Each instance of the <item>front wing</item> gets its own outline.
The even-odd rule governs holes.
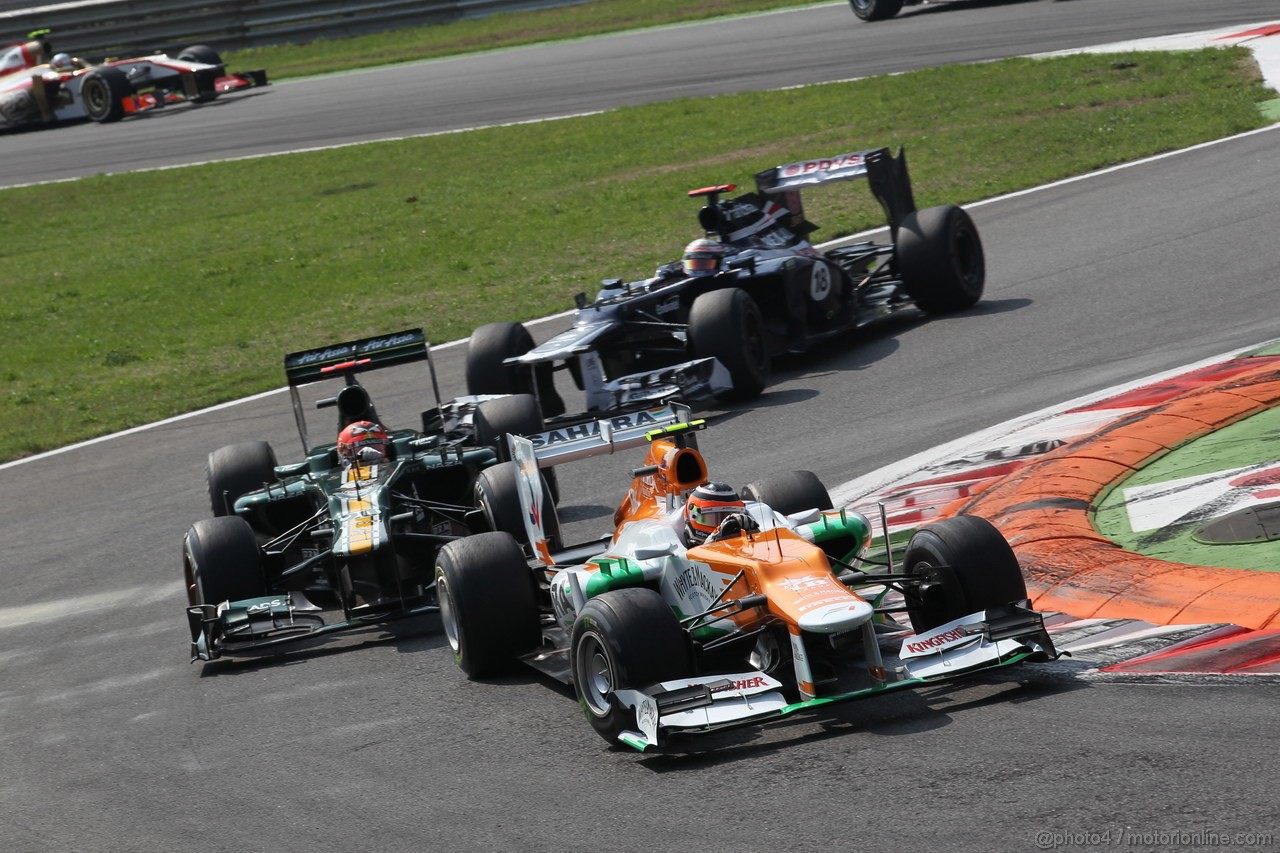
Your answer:
[[[191,661],[211,661],[221,657],[251,657],[274,653],[286,645],[293,647],[322,639],[333,633],[371,628],[392,621],[438,612],[436,603],[424,603],[414,606],[356,608],[341,622],[325,623],[320,609],[297,591],[284,594],[217,604],[189,605],[187,612],[191,636]]]
[[[896,656],[886,655],[867,686],[789,703],[782,692],[783,684],[762,671],[694,677],[661,683],[642,690],[627,689],[616,691],[615,701],[635,714],[636,729],[623,732],[618,739],[639,751],[663,744],[668,735],[701,733],[776,720],[797,713],[901,689],[924,686],[1032,660],[1052,660],[1058,656],[1039,613],[1020,605],[1010,605],[972,614],[905,640]]]

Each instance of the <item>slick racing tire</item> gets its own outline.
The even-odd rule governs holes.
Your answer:
[[[682,678],[695,673],[689,637],[670,607],[657,592],[640,586],[606,592],[587,601],[574,622],[571,640],[571,668],[576,696],[587,720],[606,741],[615,745],[622,731],[637,728],[635,710],[621,706],[614,695],[618,689],[646,687],[654,683]]]
[[[442,626],[456,663],[470,679],[480,678],[500,672],[511,664],[516,656],[536,647],[541,641],[539,610],[533,576],[519,544],[507,533],[489,532],[455,540],[445,545],[437,554],[434,573]]]
[[[769,477],[747,485],[742,492],[743,499],[759,501],[784,516],[811,509],[830,510],[835,507],[826,487],[816,475],[810,471],[800,470]],[[837,560],[842,560],[861,544],[853,537],[846,536],[823,542],[820,546],[828,556]]]
[[[465,376],[469,394],[533,394],[537,397],[543,414],[549,418],[564,413],[566,407],[555,388],[551,363],[536,364],[532,372],[527,368],[504,365],[503,360],[525,354],[535,346],[532,337],[523,324],[512,322],[497,322],[481,326],[473,332],[468,342],[465,358]]]
[[[207,45],[195,44],[183,49],[176,58],[182,61],[195,62],[210,65],[221,66],[223,62],[217,50]]]
[[[718,395],[718,399],[729,402],[747,401],[758,397],[767,384],[770,362],[762,316],[754,300],[740,288],[726,288],[700,294],[691,305],[688,327],[689,346],[694,358],[716,357],[728,371],[734,388]]]
[[[542,432],[546,427],[536,399],[529,394],[518,394],[479,403],[473,419],[475,441],[478,446],[495,448],[500,461],[508,461],[512,458],[506,435],[513,434],[525,436]],[[549,468],[542,471],[554,499],[558,504],[559,492],[554,469]]]
[[[904,572],[918,582],[906,586],[906,599],[912,627],[919,633],[990,607],[1027,599],[1027,593],[1024,578],[1013,550],[1000,532],[987,520],[974,516],[960,516],[935,522],[917,531],[909,541],[904,558]]]
[[[883,20],[895,16],[901,9],[903,5],[903,0],[850,0],[851,7],[855,15],[862,20],[869,21]]]
[[[517,483],[517,464],[509,461],[492,466],[481,471],[474,484],[474,504],[481,512],[488,530],[506,532],[522,545],[530,544],[523,522],[523,509],[520,501]],[[543,476],[543,529],[552,550],[559,549],[560,527],[551,490]]]
[[[253,531],[247,522],[237,516],[198,520],[187,532],[183,541],[183,566],[189,604],[218,604],[224,601],[237,601],[267,595],[261,565],[260,551]]]
[[[744,499],[762,502],[783,516],[809,509],[828,510],[833,508],[833,503],[826,488],[818,477],[810,471],[799,470],[769,477],[747,485],[741,493]]]
[[[897,265],[908,294],[922,311],[932,314],[952,312],[969,308],[978,302],[982,295],[985,282],[985,256],[977,229],[967,212],[959,207],[948,205],[913,212],[904,217],[898,233],[896,245]]]
[[[212,511],[215,517],[232,515],[235,501],[244,494],[263,488],[265,484],[277,481],[274,470],[278,462],[269,442],[253,441],[223,447],[209,454],[206,469],[206,477]]]
[[[123,100],[134,95],[135,91],[124,70],[113,67],[102,67],[93,70],[85,75],[81,84],[80,95],[83,107],[88,117],[95,122],[106,123],[118,121],[126,115]]]

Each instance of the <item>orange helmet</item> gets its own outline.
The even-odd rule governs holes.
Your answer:
[[[385,460],[388,442],[388,434],[382,426],[374,422],[362,420],[349,424],[340,432],[337,443],[337,450],[340,460],[346,465],[366,465],[379,463]]]
[[[682,262],[686,276],[697,277],[713,276],[720,271],[722,262],[728,252],[728,248],[725,244],[709,239],[699,239],[693,241],[686,246]]]
[[[686,542],[691,546],[703,543],[729,515],[743,512],[746,506],[733,488],[726,484],[709,482],[696,487],[685,504],[684,513]]]

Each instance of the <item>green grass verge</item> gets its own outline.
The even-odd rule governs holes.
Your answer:
[[[0,262],[0,364],[4,411],[24,428],[0,435],[0,458],[9,459],[281,385],[283,352],[424,323],[434,342],[462,337],[483,322],[534,317],[567,308],[577,290],[593,292],[602,276],[644,276],[699,233],[688,188],[726,181],[749,185],[752,173],[778,163],[882,145],[906,145],[919,206],[971,201],[1261,126],[1257,103],[1268,96],[1246,50],[1071,57],[947,67],[886,78],[624,108],[603,115],[168,171],[114,176],[2,191]],[[807,207],[824,240],[883,222],[864,184],[846,184],[807,195]]]
[[[801,0],[594,0],[577,5],[541,10],[497,14],[485,18],[406,28],[365,36],[337,39],[320,39],[303,44],[274,46],[227,52],[223,56],[232,70],[244,68],[265,68],[275,80],[448,56],[676,23],[808,5]],[[850,11],[851,26],[858,24]]]

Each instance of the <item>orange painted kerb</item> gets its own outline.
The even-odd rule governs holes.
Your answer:
[[[1280,574],[1167,562],[1122,549],[1094,530],[1090,515],[1099,496],[1113,484],[1176,447],[1280,404],[1280,370],[1273,361],[1193,391],[1111,424],[1091,436],[1071,442],[1035,461],[961,506],[959,512],[987,517],[1003,531],[1017,553],[1037,609],[1063,612],[1082,618],[1129,618],[1163,624],[1230,623],[1253,629],[1280,628]]]

